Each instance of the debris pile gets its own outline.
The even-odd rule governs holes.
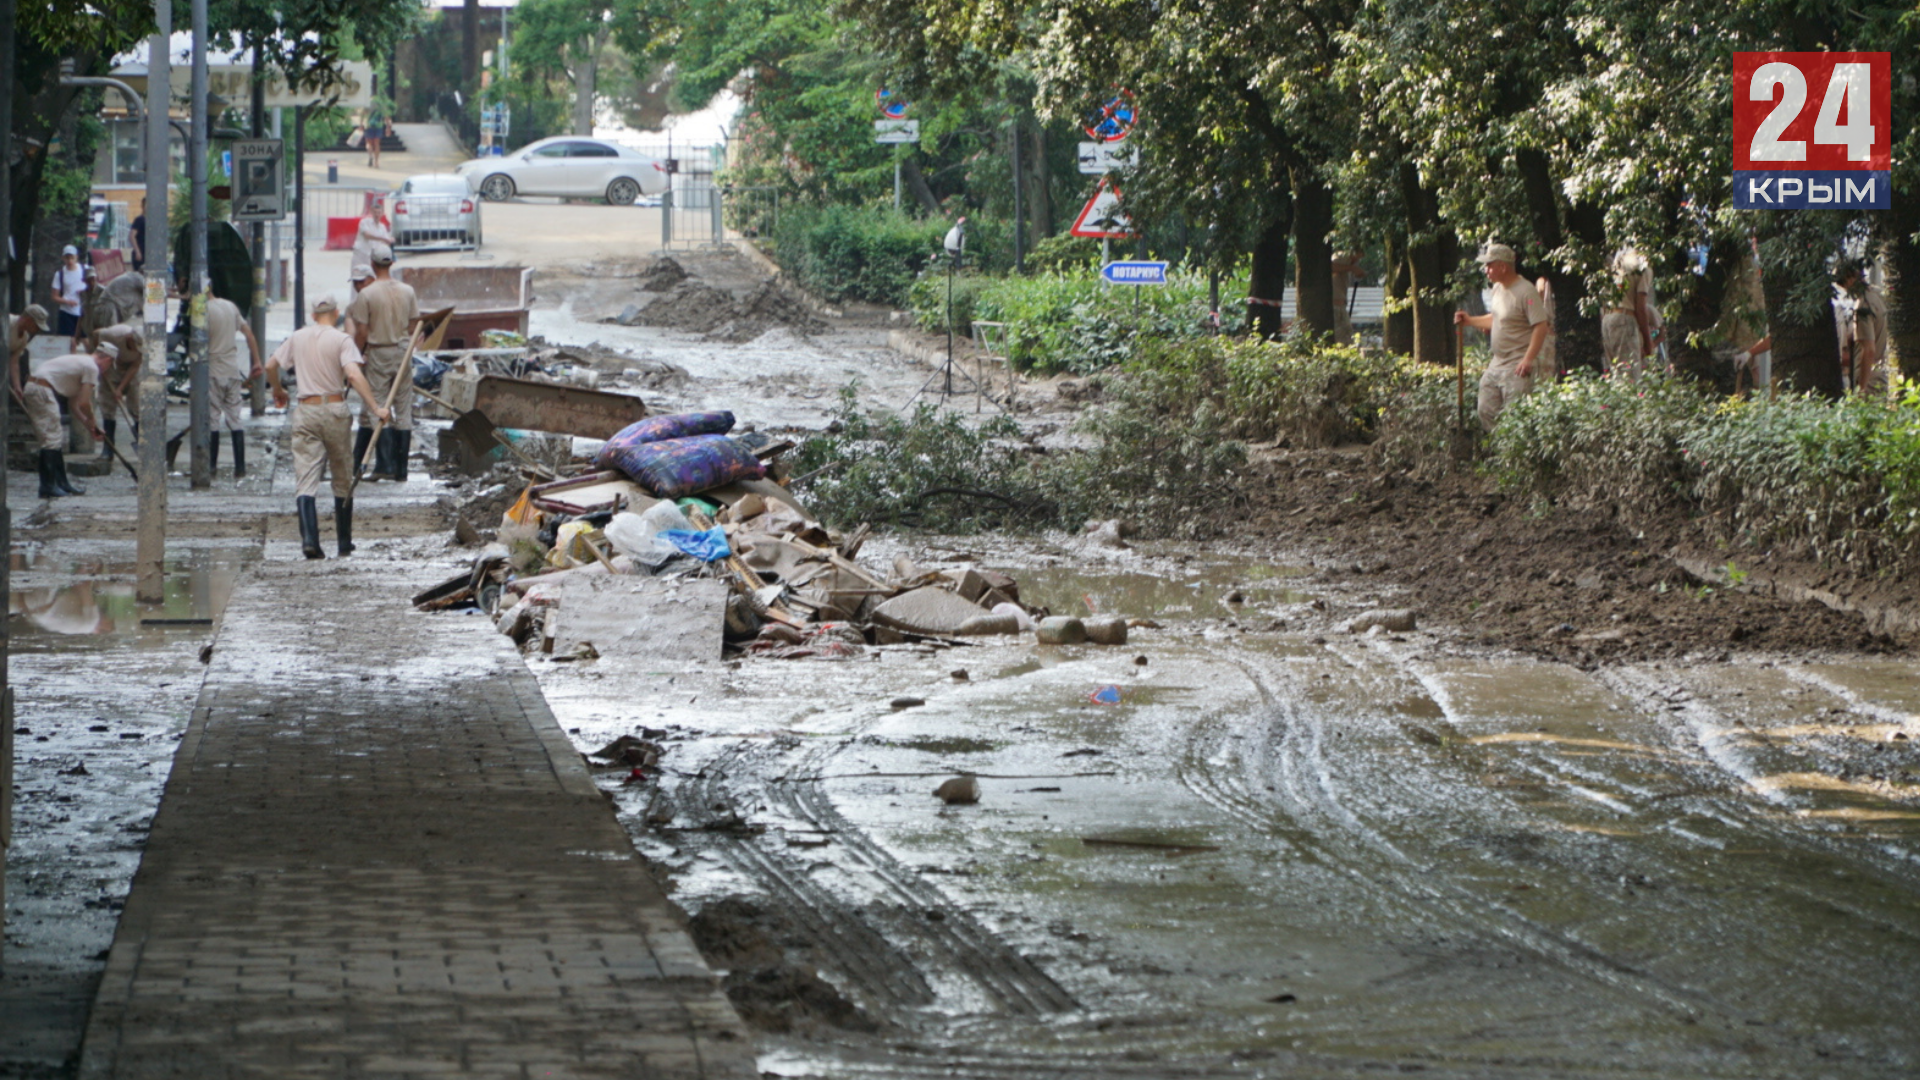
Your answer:
[[[739,301],[726,291],[689,276],[676,265],[664,262],[649,272],[641,287],[643,292],[663,293],[649,302],[630,304],[608,321],[628,326],[645,325],[691,332],[734,343],[750,342],[777,328],[802,336],[823,334],[829,327],[812,313],[801,298],[777,280],[764,281],[751,293]]]
[[[498,515],[492,541],[466,570],[413,598],[421,609],[480,608],[519,645],[562,661],[642,654],[653,658],[718,659],[727,652],[781,659],[845,659],[878,647],[905,645],[951,646],[992,635],[1036,634],[1042,644],[1124,644],[1126,620],[1058,618],[1022,603],[1016,580],[980,565],[930,571],[899,555],[884,571],[857,561],[870,532],[865,525],[844,536],[828,530],[788,491],[783,456],[795,443],[753,430],[736,431],[732,412],[646,416],[605,441],[590,465],[574,475],[482,490],[462,511],[455,531],[477,539],[487,517]]]

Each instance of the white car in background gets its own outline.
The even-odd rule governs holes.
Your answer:
[[[537,141],[512,153],[497,157],[483,157],[464,162],[455,171],[487,201],[502,201],[518,195],[573,197],[602,197],[611,205],[631,205],[642,195],[658,195],[667,189],[670,178],[663,161],[610,141],[571,136],[559,136]]]
[[[463,177],[445,173],[416,175],[408,178],[389,199],[391,228],[396,248],[460,247],[478,250],[482,236],[479,204]]]

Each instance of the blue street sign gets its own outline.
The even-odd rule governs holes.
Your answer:
[[[1163,261],[1116,261],[1105,264],[1100,271],[1103,279],[1109,283],[1119,285],[1167,285],[1167,263]]]

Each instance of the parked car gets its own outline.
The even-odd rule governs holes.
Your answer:
[[[449,247],[469,247],[477,250],[482,240],[481,210],[465,178],[454,174],[417,174],[406,179],[392,198],[391,228],[397,248]]]
[[[478,158],[461,164],[456,170],[475,191],[488,201],[500,201],[519,195],[574,197],[602,197],[611,205],[631,205],[638,196],[659,194],[667,189],[670,178],[662,161],[609,141],[568,136],[539,140],[509,155]]]

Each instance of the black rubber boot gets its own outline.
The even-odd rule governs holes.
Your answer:
[[[54,468],[56,485],[66,495],[84,495],[86,490],[73,484],[67,475],[64,452],[56,451],[48,451]]]
[[[360,473],[368,445],[372,438],[372,429],[363,425],[355,429],[354,445],[352,459],[354,471],[356,475]]]
[[[39,498],[46,499],[64,497],[67,493],[60,489],[57,483],[56,474],[51,457],[59,452],[43,449],[38,452]]]
[[[308,559],[323,559],[325,556],[320,544],[316,501],[314,496],[298,496],[296,500],[296,504],[304,556]]]
[[[209,433],[210,442],[209,449],[209,472],[210,476],[217,474],[217,464],[219,451],[221,443],[220,434],[217,430]]]
[[[394,478],[394,468],[392,457],[395,431],[391,428],[382,428],[374,446],[374,465],[366,478],[372,480],[390,480]]]
[[[405,482],[408,478],[408,459],[410,455],[411,429],[394,429],[392,433],[393,439],[390,455],[391,475],[395,482]]]
[[[245,441],[245,434],[243,430],[236,429],[231,432],[231,438],[234,463],[234,476],[236,480],[244,478],[246,474]]]
[[[348,556],[356,549],[352,541],[352,521],[353,503],[351,499],[342,499],[335,497],[334,502],[334,514],[337,542],[337,552],[340,557]]]
[[[102,420],[102,427],[105,437],[100,448],[99,458],[108,461],[112,461],[112,451],[116,438],[117,420],[110,417]]]

